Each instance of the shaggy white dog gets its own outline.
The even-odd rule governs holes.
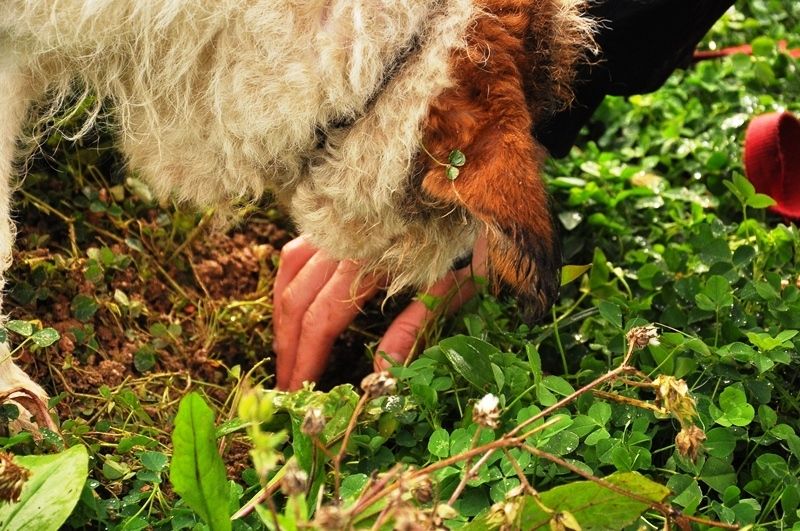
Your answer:
[[[367,270],[387,271],[393,280],[392,292],[409,285],[426,286],[441,277],[456,258],[469,251],[480,224],[470,215],[408,216],[412,166],[419,151],[422,130],[432,102],[452,84],[451,57],[466,46],[468,30],[486,6],[472,0],[67,0],[0,0],[0,279],[11,261],[13,238],[10,204],[15,160],[25,127],[50,117],[76,89],[96,94],[112,111],[120,146],[131,167],[141,172],[156,193],[201,205],[232,207],[270,190],[286,205],[303,235],[335,257],[361,260]],[[577,0],[562,0],[564,17],[575,16]],[[24,376],[13,364],[5,363],[7,380]],[[6,381],[0,387],[11,388],[17,383]]]

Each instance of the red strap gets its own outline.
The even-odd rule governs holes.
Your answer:
[[[698,50],[694,52],[693,58],[695,62],[711,59],[721,58],[739,53],[748,55],[752,55],[752,47],[748,44],[724,48],[717,50]],[[777,42],[779,50],[795,58],[800,58],[800,49],[788,49],[786,40],[782,40]]]
[[[791,218],[800,218],[800,121],[788,112],[764,114],[753,119],[748,127],[745,138],[744,157],[745,170],[748,178],[753,184],[757,192],[769,195],[778,203],[770,209],[784,216]]]

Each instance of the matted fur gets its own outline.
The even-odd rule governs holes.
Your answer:
[[[9,264],[13,239],[9,206],[15,145],[25,127],[56,112],[76,87],[96,95],[111,110],[120,145],[131,167],[140,172],[159,196],[223,209],[257,197],[267,190],[274,191],[308,239],[335,257],[361,260],[366,270],[390,273],[392,290],[429,284],[443,276],[456,258],[468,251],[482,226],[497,236],[497,264],[507,282],[540,284],[558,263],[544,188],[537,176],[542,153],[529,132],[533,122],[568,99],[573,63],[591,38],[591,25],[581,16],[581,0],[219,0],[0,0],[0,277]],[[499,120],[491,91],[464,94],[466,70],[495,68],[494,55],[507,57],[503,80],[513,91],[514,117],[505,136],[481,136],[485,120]],[[457,193],[462,181],[442,193],[431,180],[438,169],[420,155],[423,138],[443,160],[450,149],[465,149],[464,195]],[[507,161],[514,174],[502,182],[480,177],[480,168],[501,168]],[[449,120],[448,111],[457,114],[452,137],[443,126],[434,141],[431,128]],[[491,156],[470,150],[474,141],[497,152]],[[521,139],[505,160],[502,141]],[[548,253],[547,273],[538,272],[540,253]],[[470,166],[472,154],[492,164]],[[544,299],[554,295],[537,287],[535,296]],[[530,192],[529,209],[509,211],[525,203]],[[37,117],[30,109],[45,109]],[[494,36],[480,35],[489,28]]]

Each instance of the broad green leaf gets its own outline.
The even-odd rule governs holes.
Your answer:
[[[751,343],[763,351],[768,352],[780,347],[787,348],[791,348],[794,346],[788,341],[791,339],[797,334],[797,330],[786,330],[783,331],[773,338],[770,334],[757,332],[747,332],[746,334]]]
[[[550,376],[546,376],[542,379],[542,383],[546,388],[554,393],[563,397],[568,396],[574,392],[573,387],[563,378],[551,375]]]
[[[761,506],[755,499],[746,499],[736,504],[732,509],[735,514],[735,523],[742,525],[752,524],[756,522],[756,518],[761,510]]]
[[[554,488],[540,494],[540,500],[545,507],[556,512],[568,511],[576,518],[584,531],[617,530],[635,522],[644,511],[648,509],[648,505],[610,490],[590,481],[580,481]],[[671,493],[668,488],[652,481],[635,472],[613,474],[605,478],[606,481],[646,499],[661,502]],[[540,505],[530,497],[526,495],[520,519],[520,526],[524,529],[547,528],[553,515],[543,511]]]
[[[723,493],[731,485],[736,484],[736,473],[732,465],[722,459],[714,457],[709,457],[706,461],[701,471],[699,479],[718,492]]]
[[[590,446],[594,446],[600,441],[610,438],[610,434],[607,430],[603,428],[599,428],[587,436],[584,441],[586,445]]]
[[[756,56],[768,56],[772,54],[776,49],[776,44],[774,40],[765,36],[761,36],[754,39],[751,44],[752,49],[752,53]]]
[[[723,426],[748,426],[755,416],[755,409],[747,402],[745,392],[736,387],[728,387],[720,393],[719,402],[722,415],[716,415],[716,422]]]
[[[547,442],[539,446],[542,450],[555,455],[562,456],[572,452],[579,446],[579,438],[575,433],[568,431],[561,431],[548,438]]]
[[[594,402],[587,413],[590,418],[591,418],[600,426],[604,426],[610,419],[612,415],[612,409],[610,405],[604,402]]]
[[[746,202],[747,206],[754,208],[761,209],[769,207],[774,205],[777,203],[774,199],[767,195],[759,193],[757,193],[752,196],[748,198]]]
[[[31,337],[32,341],[40,347],[46,347],[51,345],[58,341],[60,337],[59,333],[55,329],[51,328],[45,328],[34,333]]]
[[[561,276],[561,286],[564,286],[568,284],[581,277],[581,276],[592,267],[591,263],[586,265],[566,265],[562,267]]]
[[[449,456],[450,442],[450,435],[446,430],[439,428],[432,433],[427,446],[429,452],[433,455],[442,458]]]
[[[15,457],[15,462],[30,471],[31,475],[24,486],[18,503],[0,503],[0,530],[5,531],[17,530],[56,531],[60,528],[72,512],[79,498],[88,474],[88,454],[84,446],[74,446],[56,455],[38,455]]]
[[[720,275],[715,275],[709,278],[701,293],[697,294],[696,301],[699,307],[704,310],[711,311],[715,311],[732,305],[734,301],[729,281],[724,277]]]
[[[622,312],[620,308],[617,304],[607,301],[600,301],[598,307],[600,315],[607,321],[618,328],[622,328]]]
[[[365,474],[352,474],[345,477],[342,481],[340,495],[345,502],[355,499],[358,496],[369,481],[369,477]]]
[[[706,433],[707,438],[704,444],[705,451],[711,456],[722,458],[732,455],[736,445],[736,438],[729,428],[723,427],[717,427],[710,430]]]
[[[73,299],[71,305],[71,309],[74,316],[81,321],[87,321],[95,314],[99,307],[98,303],[92,298],[86,295],[78,294]]]
[[[738,173],[733,175],[733,184],[738,191],[745,200],[749,199],[751,197],[756,193],[754,185],[747,179],[742,175]]]
[[[477,338],[463,335],[459,335],[440,341],[439,346],[452,366],[458,373],[479,390],[486,391],[494,382],[489,356],[500,352],[496,347]]]
[[[161,472],[167,465],[169,461],[168,457],[164,454],[160,452],[150,451],[146,451],[138,454],[142,466],[151,471],[156,472]]]
[[[228,490],[225,466],[217,451],[215,435],[214,413],[198,393],[192,392],[185,396],[180,403],[172,436],[173,448],[173,456],[170,471],[170,480],[175,490],[192,509],[200,515],[213,531],[227,531],[231,529],[228,507],[220,501],[227,499]]]
[[[776,483],[781,484],[790,473],[786,460],[782,457],[773,453],[765,453],[756,457],[755,471],[760,479],[771,484]]]
[[[33,333],[33,326],[30,322],[26,321],[18,320],[10,320],[5,324],[5,328],[20,335],[24,337],[30,337]]]
[[[672,502],[682,507],[691,514],[699,505],[702,500],[702,492],[696,479],[688,475],[680,474],[676,474],[670,478],[667,484],[674,494]]]

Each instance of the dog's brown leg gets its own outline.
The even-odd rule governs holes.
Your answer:
[[[545,153],[531,135],[531,118],[526,102],[520,65],[525,65],[523,42],[519,36],[528,22],[521,14],[517,36],[496,18],[483,16],[476,23],[466,52],[453,58],[455,86],[443,93],[432,107],[427,123],[423,141],[426,153],[420,155],[424,168],[423,189],[437,200],[464,208],[487,225],[490,270],[492,275],[513,289],[527,310],[529,319],[537,319],[551,305],[559,289],[560,251],[544,185],[539,176]],[[446,170],[438,163],[447,162],[451,150],[460,150],[467,158],[456,179],[448,179]]]

